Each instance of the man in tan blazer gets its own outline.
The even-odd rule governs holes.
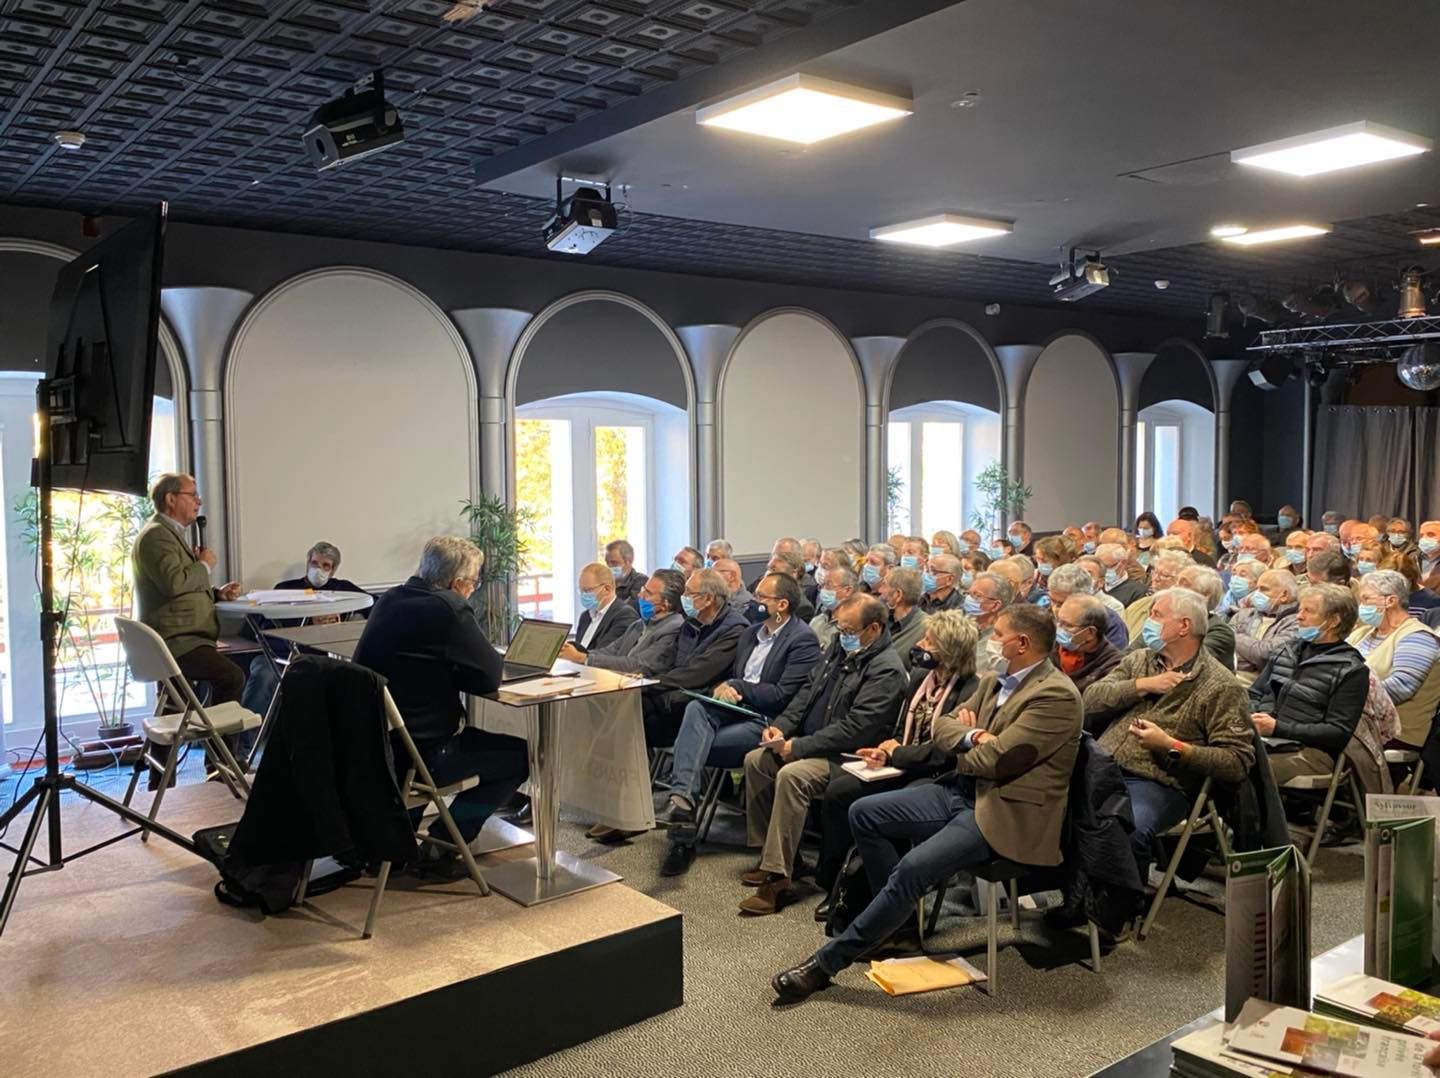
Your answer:
[[[1056,630],[1048,610],[1021,604],[1004,609],[986,646],[996,673],[984,675],[974,696],[955,713],[935,719],[934,740],[939,747],[958,753],[956,771],[932,784],[877,794],[855,802],[848,817],[875,896],[848,928],[800,965],[779,974],[771,980],[780,1003],[794,1003],[827,986],[833,976],[883,944],[912,920],[919,897],[958,871],[1000,857],[1030,865],[1053,866],[1061,861],[1060,836],[1083,717],[1081,698],[1068,677],[1049,662]],[[868,748],[860,753],[873,767],[885,764],[884,751]],[[914,843],[902,858],[896,842]]]

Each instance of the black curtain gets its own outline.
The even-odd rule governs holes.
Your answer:
[[[1415,460],[1413,520],[1420,521],[1440,517],[1440,408],[1416,408],[1414,418]]]
[[[1428,497],[1417,500],[1421,490],[1416,478],[1423,470],[1434,483],[1436,446],[1434,414],[1417,424],[1417,411],[1433,413],[1438,410],[1389,407],[1327,406],[1319,409],[1316,426],[1311,508],[1314,516],[1333,509],[1360,520],[1375,514],[1404,516],[1411,519],[1440,503]],[[1423,441],[1417,438],[1417,426],[1425,426],[1429,433]]]

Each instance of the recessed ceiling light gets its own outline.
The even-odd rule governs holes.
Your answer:
[[[697,111],[696,120],[701,125],[724,128],[807,145],[911,114],[914,103],[906,98],[885,94],[803,74],[795,74]]]
[[[1224,238],[1223,242],[1239,246],[1252,246],[1317,236],[1327,234],[1330,230],[1328,225],[1299,224],[1256,231],[1248,231],[1243,234]]]
[[[1013,231],[1013,222],[988,219],[945,213],[907,222],[870,229],[870,237],[875,240],[935,248],[941,248],[978,239],[1007,235]]]
[[[1364,120],[1321,131],[1232,151],[1232,161],[1236,163],[1306,177],[1353,167],[1425,153],[1432,148],[1432,140]]]
[[[1233,224],[1221,224],[1213,227],[1209,232],[1212,237],[1223,239],[1230,238],[1243,235],[1248,232],[1248,227],[1243,225]]]
[[[1423,246],[1435,246],[1440,245],[1440,229],[1435,229],[1417,233],[1417,241]]]
[[[86,141],[86,137],[83,132],[76,130],[63,130],[53,133],[52,138],[59,149],[65,152],[73,152],[82,148]]]

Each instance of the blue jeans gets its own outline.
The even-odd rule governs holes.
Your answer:
[[[418,742],[417,748],[435,783],[441,787],[474,776],[479,784],[460,793],[452,800],[450,811],[463,838],[468,842],[478,836],[485,822],[498,806],[509,799],[528,776],[527,742],[517,738],[491,733],[467,726],[454,737]],[[402,774],[410,765],[409,755],[398,741],[393,745],[396,770]],[[437,817],[428,828],[430,835],[449,840],[443,824]],[[418,828],[424,813],[424,806],[410,811],[411,824]]]
[[[672,793],[681,796],[692,808],[696,807],[700,792],[702,775],[706,767],[737,768],[743,765],[746,754],[758,746],[764,727],[762,723],[724,708],[708,706],[699,700],[692,700],[685,709],[681,725],[673,747],[673,767],[670,785]]]
[[[1131,835],[1131,842],[1143,886],[1147,878],[1157,839],[1186,818],[1192,802],[1180,788],[1126,773],[1124,778],[1130,797],[1136,826]]]
[[[816,964],[829,975],[835,975],[883,943],[914,916],[919,897],[960,870],[977,865],[995,857],[976,823],[973,798],[952,784],[930,784],[872,795],[854,802],[849,813],[850,825],[875,897],[841,935],[825,944],[815,955]],[[917,843],[902,858],[895,841],[909,840]]]

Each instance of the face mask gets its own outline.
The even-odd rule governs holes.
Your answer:
[[[1359,552],[1359,544],[1349,544],[1347,545],[1342,545],[1342,551],[1348,558],[1355,559]]]
[[[922,585],[925,593],[928,594],[935,592],[938,587],[938,583],[937,578],[934,574],[927,571],[922,576]]]
[[[1269,610],[1273,604],[1267,594],[1262,592],[1257,591],[1252,596],[1250,601],[1253,608],[1260,612],[1264,612]]]
[[[1138,563],[1144,568],[1148,568],[1151,563],[1151,555],[1147,552],[1141,552],[1137,557]]]
[[[600,605],[598,596],[595,593],[582,591],[580,595],[581,606],[588,611],[595,611]]]
[[[1396,548],[1403,547],[1407,541],[1407,536],[1402,533],[1390,533],[1388,537],[1391,545]]]
[[[1037,599],[1034,605],[1038,606],[1042,609],[1046,609],[1050,607],[1052,602],[1048,593],[1042,593]]]
[[[1279,515],[1277,518],[1278,527],[1283,530],[1287,530],[1293,528],[1295,523],[1293,518],[1287,515]]]
[[[1023,548],[1025,544],[1023,540],[1020,536],[1013,534],[1009,535],[1009,540],[1017,551]]]
[[[1317,640],[1321,634],[1321,626],[1300,626],[1297,630],[1296,635],[1299,640],[1306,642],[1313,642]]]
[[[931,556],[939,556],[945,554],[946,550],[942,547],[933,545],[930,548],[930,552]]]
[[[871,564],[866,564],[862,571],[862,579],[867,583],[871,585],[878,585],[881,580],[881,574],[879,568]]]
[[[692,619],[696,618],[698,614],[698,609],[694,600],[690,595],[682,595],[682,606],[685,616]]]
[[[911,648],[910,655],[912,668],[926,669],[928,670],[937,668],[939,664],[937,657],[917,646]]]
[[[1292,565],[1303,565],[1307,559],[1304,550],[1299,548],[1287,548],[1284,553],[1287,562]]]
[[[651,621],[655,615],[656,609],[655,605],[651,602],[645,599],[642,595],[637,598],[637,603],[639,612],[642,619],[647,622]]]
[[[1255,555],[1248,553],[1241,553],[1236,560],[1236,564],[1252,563],[1258,560]]]
[[[963,601],[963,608],[965,613],[973,618],[981,615],[983,609],[980,600],[968,594]]]
[[[331,578],[331,573],[316,567],[311,567],[307,569],[306,577],[311,586],[317,588],[323,587]]]
[[[848,653],[853,654],[859,650],[861,645],[859,634],[843,633],[839,633],[839,641],[843,650]]]
[[[815,563],[806,561],[805,566],[805,571],[813,576],[817,572],[817,567]]]
[[[961,586],[968,589],[974,582],[974,573],[967,571],[962,573],[960,580]]]
[[[910,569],[915,569],[919,567],[919,560],[918,556],[911,555],[901,556],[900,563],[903,568]]]
[[[1107,588],[1112,588],[1116,586],[1121,582],[1122,578],[1121,574],[1116,569],[1107,569],[1105,573],[1105,583]]]
[[[813,573],[817,586],[823,586],[827,576],[827,571],[822,567],[816,567]]]
[[[1003,653],[1003,646],[992,638],[986,641],[986,651],[991,667],[998,675],[1003,676],[1009,671],[1009,660]]]
[[[713,568],[715,564],[715,559],[709,558],[705,558],[703,563],[705,568]],[[617,577],[619,575],[618,570],[616,573]]]
[[[1055,636],[1056,642],[1061,648],[1069,649],[1073,649],[1074,642],[1073,633],[1069,630],[1062,627],[1057,627]]]
[[[1161,622],[1153,618],[1145,620],[1142,631],[1142,637],[1147,647],[1156,652],[1163,650],[1165,643],[1162,636],[1163,626]]]
[[[672,560],[671,569],[678,572],[682,573],[682,575],[687,573],[686,567],[677,560]]]
[[[756,616],[762,620],[768,619],[770,613],[767,604],[760,602],[762,603],[757,603],[755,608]]]
[[[1418,546],[1423,553],[1428,556],[1432,556],[1438,551],[1440,551],[1440,541],[1432,537],[1423,537],[1418,542]]]
[[[960,549],[962,554],[967,554],[971,552],[973,548],[971,543],[969,541],[962,538],[959,542]]]
[[[1006,556],[1004,549],[998,546],[987,547],[987,554],[991,561],[998,560]]]
[[[1356,565],[1357,573],[1361,576],[1367,575],[1375,571],[1377,567],[1376,562],[1365,560],[1359,560]]]
[[[1153,537],[1154,532],[1153,528],[1146,526],[1140,526],[1137,530],[1137,536],[1140,538],[1149,538]]]
[[[1249,580],[1242,576],[1236,575],[1231,578],[1229,585],[1229,593],[1236,598],[1241,598],[1247,594],[1252,590],[1252,586]]]
[[[1083,545],[1084,553],[1091,554],[1095,553],[1097,546],[1096,542],[1087,540]]]
[[[818,598],[821,608],[828,611],[832,609],[836,606],[838,601],[836,593],[830,589],[821,589],[818,594]]]
[[[1324,531],[1332,535],[1338,535],[1339,531],[1339,524],[1326,524],[1323,526]]]
[[[1229,539],[1224,541],[1227,548],[1233,551],[1238,551],[1240,544],[1240,538],[1237,536],[1233,536]]]
[[[1048,563],[1041,562],[1038,567],[1038,571],[1043,578],[1049,578],[1054,570],[1054,566]]]
[[[1371,627],[1379,626],[1383,619],[1383,610],[1376,604],[1361,604],[1358,609],[1358,617],[1360,622]]]

